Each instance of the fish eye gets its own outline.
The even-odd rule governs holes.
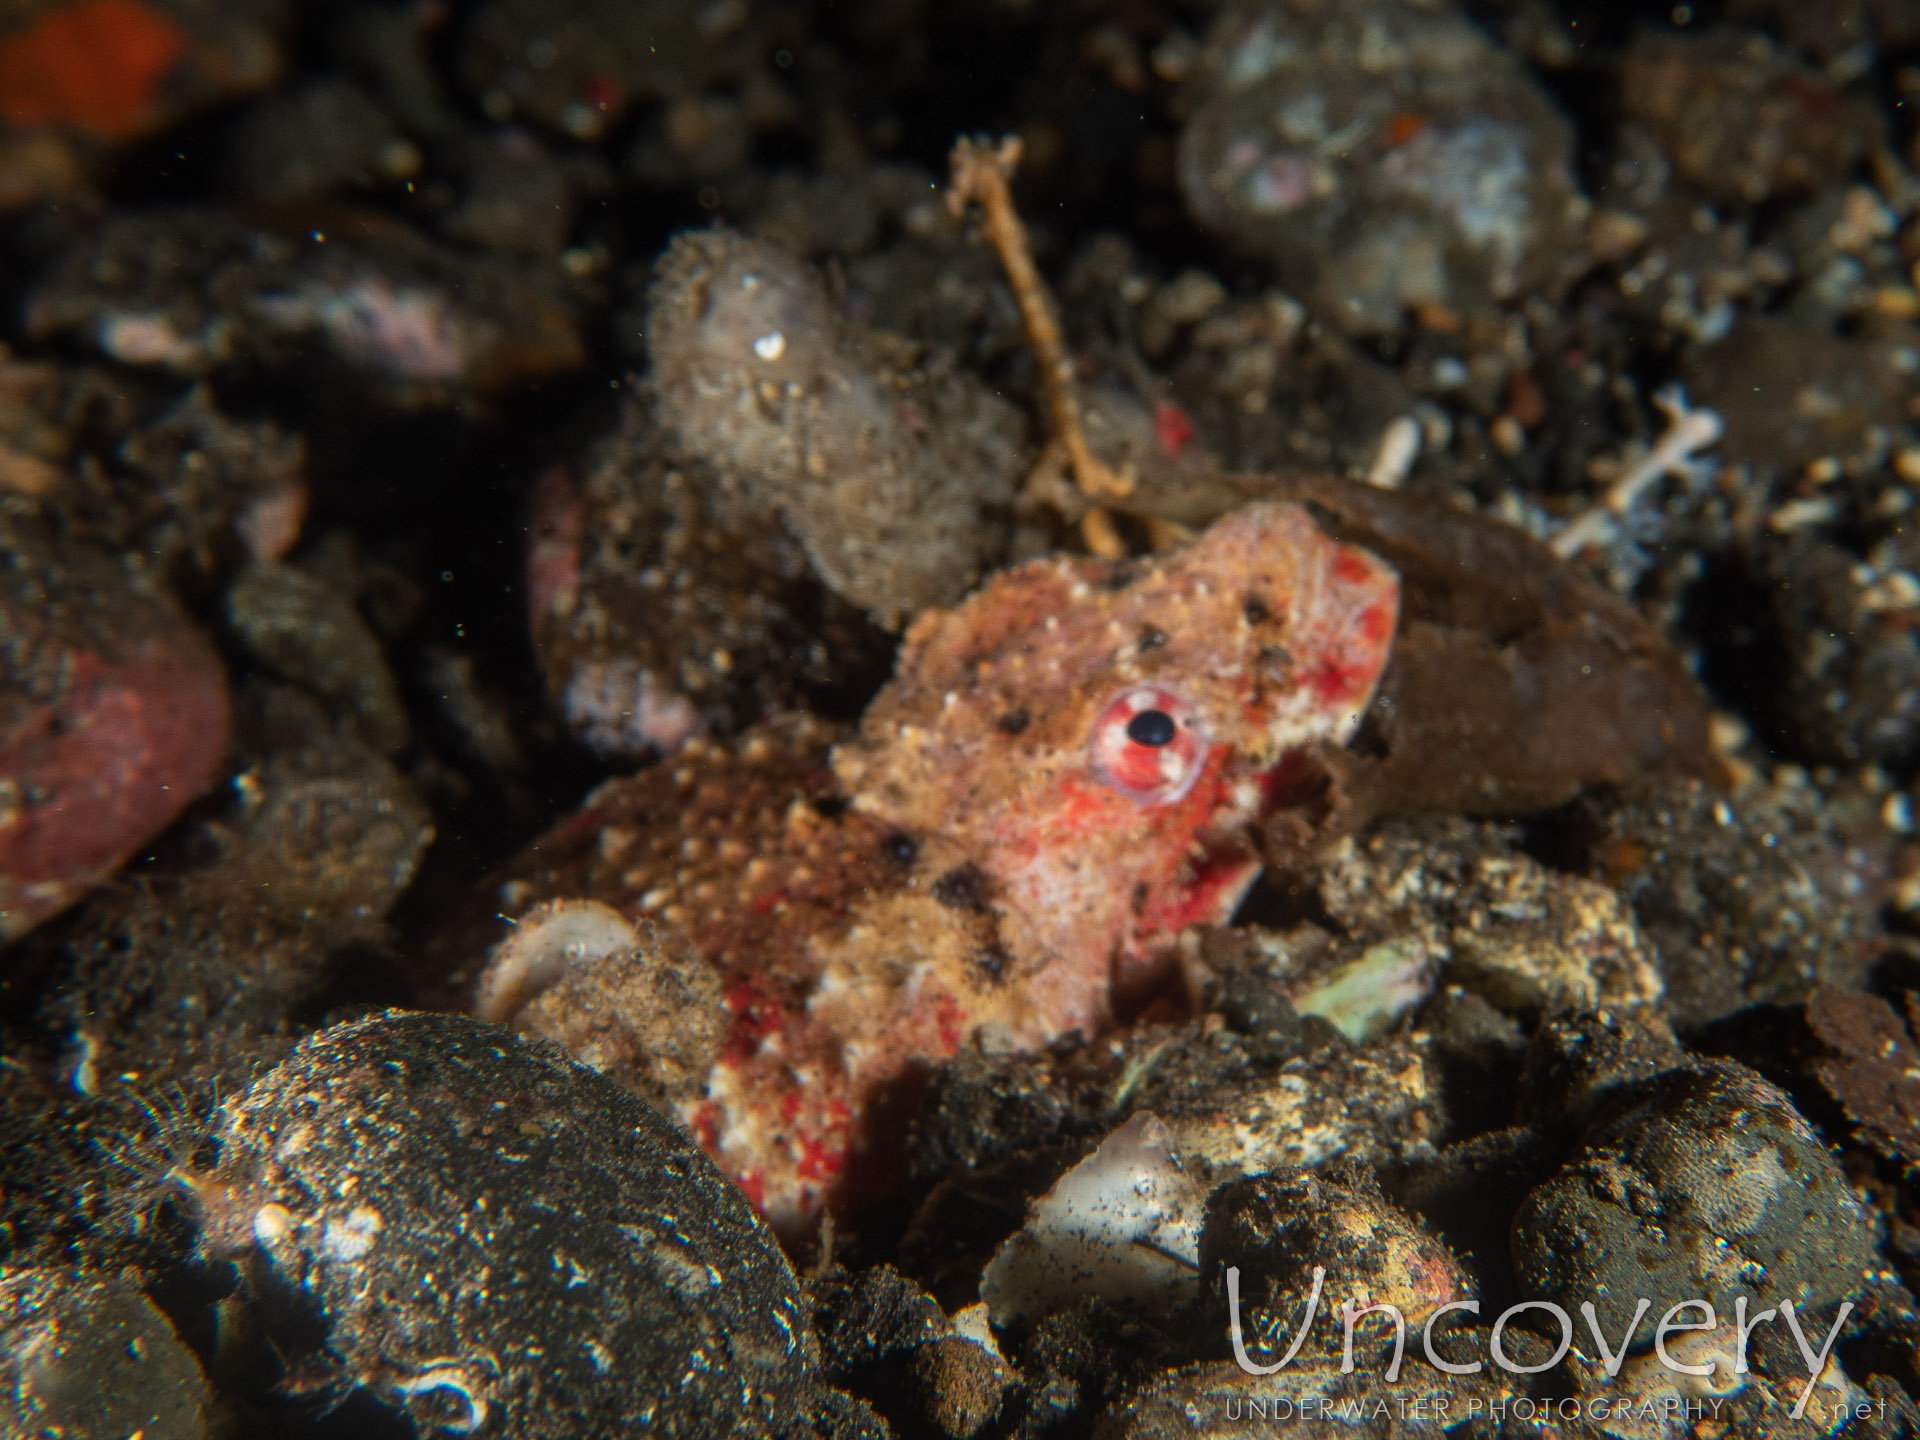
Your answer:
[[[1170,803],[1187,795],[1204,765],[1210,747],[1198,710],[1180,694],[1160,686],[1139,684],[1120,693],[1101,710],[1089,741],[1094,771],[1104,784],[1143,805]]]
[[[1126,732],[1129,739],[1138,744],[1156,748],[1164,746],[1174,739],[1177,733],[1177,722],[1166,711],[1158,709],[1148,709],[1137,712],[1128,722]]]

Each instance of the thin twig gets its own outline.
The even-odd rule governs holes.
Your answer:
[[[1103,559],[1114,560],[1124,559],[1128,552],[1126,544],[1107,509],[1096,505],[1088,509],[1080,521],[1081,536],[1089,552]]]
[[[971,204],[979,205],[986,237],[997,253],[1019,307],[1026,337],[1038,361],[1057,440],[1064,446],[1078,489],[1094,501],[1124,499],[1133,489],[1132,477],[1100,462],[1087,446],[1074,387],[1074,371],[1049,294],[1032,260],[1027,237],[1012,200],[1009,184],[1023,151],[1019,138],[1008,136],[997,147],[965,137],[956,142],[951,158],[951,186],[946,199],[954,216],[963,217]],[[1090,541],[1103,532],[1103,523],[1090,515],[1081,521]]]

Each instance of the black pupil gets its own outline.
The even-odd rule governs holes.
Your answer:
[[[1145,746],[1160,747],[1169,743],[1175,736],[1177,727],[1173,718],[1162,710],[1148,709],[1136,713],[1127,724],[1127,735],[1131,741]]]

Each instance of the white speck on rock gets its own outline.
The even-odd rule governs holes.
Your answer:
[[[255,1237],[261,1244],[270,1245],[286,1236],[292,1228],[293,1218],[290,1211],[275,1202],[260,1206],[253,1216],[252,1229]]]
[[[1412,414],[1395,417],[1383,430],[1365,480],[1377,488],[1398,489],[1410,473],[1421,450],[1423,433],[1420,421]]]
[[[329,1258],[348,1263],[361,1259],[372,1250],[379,1234],[384,1228],[384,1221],[378,1212],[367,1206],[358,1206],[342,1219],[328,1220],[323,1231],[322,1245]],[[260,1221],[256,1215],[256,1231]]]
[[[1725,431],[1722,417],[1712,409],[1690,407],[1682,389],[1676,385],[1666,387],[1653,398],[1668,420],[1667,428],[1646,455],[1611,482],[1600,502],[1580,514],[1548,542],[1556,555],[1569,560],[1590,544],[1602,543],[1614,533],[1614,520],[1627,514],[1641,495],[1663,476],[1690,477],[1698,467],[1712,467],[1695,456],[1715,444]]]

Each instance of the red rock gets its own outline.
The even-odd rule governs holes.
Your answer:
[[[0,212],[67,194],[94,177],[120,147],[226,100],[262,89],[280,74],[288,7],[254,0],[28,0],[0,8]]]
[[[0,940],[12,940],[71,903],[130,858],[212,784],[228,742],[229,704],[224,669],[213,647],[163,595],[136,586],[105,554],[22,541],[16,533],[6,546],[10,584],[0,598],[0,912]]]
[[[106,139],[124,139],[139,133],[150,123],[161,83],[180,62],[188,47],[188,34],[175,20],[135,0],[79,0],[41,14],[31,25],[0,42],[0,117],[16,126],[60,125],[86,130]]]

